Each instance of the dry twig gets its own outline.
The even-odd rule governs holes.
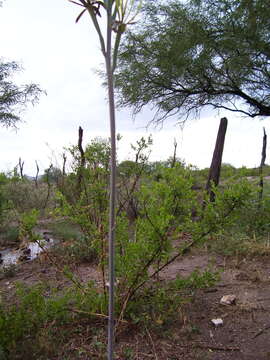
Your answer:
[[[270,329],[270,324],[269,324],[255,334],[253,337],[253,339],[254,339],[259,336],[264,332],[269,329]]]
[[[145,327],[146,331],[148,335],[153,349],[154,355],[156,360],[158,360],[158,357],[156,352],[155,345],[152,338],[150,333],[147,327]]]

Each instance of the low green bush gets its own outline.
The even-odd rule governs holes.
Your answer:
[[[182,312],[183,305],[191,300],[195,290],[198,289],[208,288],[216,284],[220,277],[218,272],[208,270],[201,272],[196,270],[187,277],[186,278],[178,277],[174,280],[170,281],[166,283],[154,282],[149,286],[140,291],[128,305],[126,311],[126,317],[136,323],[142,323],[148,326],[165,326],[179,319],[178,314]]]
[[[96,319],[96,314],[105,313],[107,305],[106,300],[91,283],[80,290],[77,288],[71,288],[60,294],[55,290],[46,288],[43,284],[36,285],[30,288],[17,283],[16,291],[12,303],[6,301],[1,297],[0,312],[0,350],[3,355],[1,359],[13,360],[14,359],[47,359],[54,355],[59,351],[60,343],[65,341],[70,335],[69,331],[65,331],[65,327],[68,329],[71,324],[76,324],[79,318]]]

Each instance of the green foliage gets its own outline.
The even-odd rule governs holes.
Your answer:
[[[44,170],[44,174],[42,177],[42,181],[48,183],[52,183],[56,185],[60,185],[59,184],[63,176],[61,169],[58,169],[60,168],[54,166],[50,166],[50,167]]]
[[[149,266],[157,263],[164,262],[172,251],[171,241],[169,237],[169,232],[179,230],[182,225],[190,221],[191,210],[194,204],[194,195],[191,190],[191,185],[192,181],[189,177],[185,178],[182,173],[182,168],[175,167],[174,169],[164,168],[161,175],[161,179],[143,183],[135,195],[138,202],[138,206],[140,215],[135,221],[135,241],[131,241],[127,233],[128,224],[126,219],[121,218],[117,227],[117,238],[120,244],[120,252],[117,256],[116,263],[116,271],[119,277],[123,277],[126,284],[131,284],[141,271],[140,278],[147,276]]]
[[[136,174],[140,171],[140,166],[136,161],[126,160],[119,164],[117,168],[119,176],[125,177],[126,178]]]
[[[8,127],[15,126],[17,122],[21,120],[20,116],[20,112],[24,109],[29,102],[33,104],[37,102],[40,95],[42,91],[36,84],[31,84],[18,86],[10,80],[14,73],[22,69],[19,64],[15,62],[4,62],[3,59],[0,63],[0,124]]]
[[[0,274],[1,274],[3,278],[11,278],[15,276],[17,272],[17,269],[15,264],[11,264],[3,266],[0,270]]]
[[[136,323],[140,322],[152,326],[163,326],[175,321],[180,316],[177,316],[181,311],[184,304],[190,301],[190,294],[192,294],[194,290],[206,288],[213,286],[219,279],[219,274],[209,270],[203,272],[195,271],[185,278],[178,277],[174,280],[160,286],[159,282],[154,283],[150,286],[139,292],[132,302],[129,303],[126,312],[126,316]]]
[[[270,205],[268,191],[268,182],[265,182],[265,193],[263,199],[259,201],[258,193],[259,189],[257,181],[249,181],[245,180],[246,191],[249,187],[249,194],[243,203],[240,209],[235,211],[231,221],[225,228],[225,225],[222,232],[216,232],[214,237],[208,245],[208,249],[226,255],[241,255],[245,256],[254,255],[269,255],[269,249],[270,219]],[[238,179],[238,185],[239,191],[243,191],[242,186]]]
[[[18,226],[11,225],[5,224],[5,225],[1,227],[0,245],[1,245],[2,248],[6,248],[12,246],[17,245],[20,240],[19,234],[19,230]],[[8,218],[11,219],[11,217]],[[7,223],[7,221],[4,222]]]
[[[75,225],[69,221],[65,219],[61,219],[57,220],[53,219],[55,220],[53,221],[46,226],[52,231],[54,237],[62,241],[76,240],[80,238],[82,234],[80,230],[77,225]]]
[[[58,301],[47,299],[43,294],[44,289],[40,286],[37,286],[29,290],[18,284],[17,291],[18,304],[9,306],[5,304],[1,304],[0,313],[0,338],[1,346],[7,349],[15,345],[15,342],[34,333],[38,329],[47,321],[58,320],[63,320],[68,319],[68,314],[63,312],[62,308],[67,299],[65,298],[59,298]]]
[[[201,238],[201,234],[215,233],[224,231],[226,228],[231,227],[234,223],[238,221],[239,215],[243,208],[249,204],[250,200],[257,192],[256,188],[246,180],[243,180],[235,183],[227,183],[225,188],[213,188],[215,195],[215,202],[210,202],[207,197],[204,201],[205,207],[201,211],[201,221],[195,224],[194,231],[190,230],[194,237]]]
[[[84,235],[90,239],[90,243],[98,240],[100,227],[104,227],[107,222],[108,200],[109,159],[110,148],[107,140],[99,139],[95,139],[86,147],[85,154],[85,166],[81,168],[81,160],[79,151],[77,147],[70,148],[70,152],[73,157],[73,162],[72,167],[74,172],[69,175],[65,182],[65,187],[61,193],[58,193],[58,200],[59,204],[58,213],[68,216],[73,222],[79,225]],[[79,176],[81,176],[81,182],[78,183]]]
[[[103,342],[99,339],[98,330],[102,325],[101,320],[96,323],[101,314],[107,314],[107,297],[95,287],[94,283],[90,282],[81,289],[73,288],[62,291],[60,295],[56,289],[49,288],[44,285],[39,284],[29,288],[18,283],[12,302],[6,301],[2,296],[0,306],[0,348],[7,359],[23,359],[27,356],[31,359],[53,358],[61,348],[61,343],[65,344],[65,338],[70,338],[75,328],[79,331],[78,322],[82,324],[91,322],[91,331],[89,339],[92,353],[103,350]],[[175,321],[177,313],[181,311],[182,305],[188,301],[187,294],[197,288],[212,286],[218,278],[216,274],[207,271],[201,273],[195,272],[183,281],[178,280],[168,283],[165,287],[161,287],[159,283],[153,283],[138,294],[132,303],[128,305],[126,317],[135,323],[139,322],[159,327]]]
[[[217,272],[213,272],[209,270],[202,272],[196,270],[194,271],[193,271],[191,275],[186,278],[178,277],[172,282],[170,286],[172,286],[175,290],[186,289],[201,289],[210,287],[214,285],[219,279],[219,275]]]
[[[116,84],[119,94],[119,103],[123,106],[132,106],[137,114],[145,105],[150,104],[156,109],[156,120],[162,120],[168,116],[176,114],[185,121],[187,117],[197,115],[205,107],[211,106],[216,109],[222,108],[243,113],[253,117],[270,115],[269,90],[269,65],[270,61],[269,42],[269,26],[270,10],[264,0],[255,1],[219,0],[212,3],[207,0],[195,1],[185,1],[171,0],[167,2],[159,1],[149,1],[144,7],[143,20],[135,27],[133,32],[129,32],[120,51],[119,60],[119,70],[116,76]]]
[[[34,232],[34,228],[37,224],[39,214],[38,210],[34,209],[29,212],[24,213],[21,215],[19,237],[23,240],[28,239],[28,241],[33,242],[34,242],[39,239],[39,235],[38,235]]]
[[[238,181],[232,184],[228,181],[223,187],[214,189],[216,196],[215,204],[210,202],[206,193],[194,191],[193,187],[197,180],[194,176],[197,170],[192,167],[186,167],[183,161],[177,162],[173,168],[167,163],[151,166],[148,162],[149,148],[152,143],[151,139],[140,139],[132,148],[134,152],[134,161],[125,162],[119,165],[118,193],[116,236],[116,276],[118,280],[116,305],[121,318],[124,314],[129,303],[146,284],[165,267],[186,251],[186,247],[206,241],[209,234],[220,234],[237,222],[238,210],[245,206],[253,191],[253,186],[246,181]],[[58,196],[59,205],[57,212],[62,216],[67,216],[71,222],[78,225],[83,235],[70,243],[66,251],[70,258],[79,261],[86,260],[90,262],[97,261],[102,273],[104,290],[106,281],[106,268],[108,260],[107,248],[108,180],[109,147],[106,141],[99,139],[87,146],[85,153],[85,162],[82,170],[81,154],[76,147],[70,148],[74,159],[73,166],[74,172],[65,179],[66,187]],[[183,243],[177,244],[172,240],[178,237],[180,233],[189,233],[192,240],[191,244]],[[78,182],[79,176],[81,180],[79,187]]]
[[[213,188],[215,195],[215,202],[210,202],[206,191],[193,189],[205,174],[181,161],[177,161],[173,169],[168,162],[152,164],[147,161],[152,140],[140,139],[133,148],[134,160],[120,164],[118,170],[120,175],[117,182],[118,194],[116,210],[117,221],[116,230],[116,286],[115,311],[119,321],[127,319],[135,323],[153,324],[160,328],[174,322],[177,314],[181,314],[183,303],[189,301],[194,290],[214,285],[219,275],[208,270],[201,273],[196,271],[186,278],[179,277],[172,282],[160,283],[159,278],[161,271],[183,255],[193,246],[206,243],[209,249],[220,251],[227,255],[246,253],[253,248],[253,253],[270,254],[269,249],[260,242],[260,238],[269,234],[270,214],[268,195],[259,203],[258,198],[258,188],[257,184],[241,178],[241,172],[229,165],[223,165],[223,179],[221,187]],[[29,289],[19,289],[14,300],[14,305],[2,302],[0,313],[0,338],[3,333],[3,339],[0,345],[5,353],[14,355],[20,346],[25,349],[27,344],[36,358],[43,351],[48,358],[53,358],[52,335],[57,328],[78,319],[91,318],[106,318],[108,297],[107,276],[108,252],[107,244],[108,230],[108,220],[109,146],[107,140],[95,139],[86,147],[84,164],[80,152],[75,146],[70,149],[73,159],[73,172],[65,176],[63,186],[59,188],[56,213],[61,217],[52,227],[53,234],[63,240],[55,251],[65,259],[58,263],[59,268],[72,262],[79,263],[83,261],[97,264],[102,276],[102,284],[82,284],[68,268],[63,268],[62,274],[76,286],[58,293],[40,286]],[[37,210],[21,213],[20,236],[32,240],[37,239],[34,230],[39,214]],[[99,337],[93,337],[91,343],[92,349],[103,351],[103,343]],[[248,235],[255,234],[252,240],[248,241]],[[270,190],[266,182],[265,195]],[[29,339],[36,344],[34,351]],[[83,349],[77,351],[83,354]],[[62,341],[67,334],[63,334]]]
[[[86,263],[96,263],[98,257],[97,256],[96,250],[91,243],[87,237],[82,235],[75,238],[70,238],[69,241],[55,245],[54,249],[54,253],[58,255],[63,263],[75,263],[79,264]]]
[[[6,174],[4,173],[0,173],[0,226],[2,226],[4,222],[5,218],[5,216],[10,207],[10,202],[7,195],[5,190],[5,186],[8,182],[8,178]]]
[[[84,292],[80,293],[77,289],[70,289],[60,295],[53,289],[49,289],[40,284],[29,288],[18,283],[13,303],[7,302],[1,298],[0,309],[0,346],[1,350],[7,359],[25,359],[26,357],[30,359],[45,358],[55,355],[54,351],[59,342],[64,341],[65,336],[70,336],[64,333],[63,325],[76,323],[78,318],[87,318],[91,317],[95,319],[96,314],[105,313],[106,299],[100,295],[92,284],[85,287]],[[55,336],[58,331],[60,331],[57,336]]]
[[[100,138],[96,138],[87,146],[84,152],[83,159],[77,146],[71,147],[69,150],[73,158],[72,165],[73,172],[66,177],[64,185],[57,194],[58,206],[56,210],[56,214],[67,217],[71,223],[76,224],[80,230],[80,234],[74,242],[65,250],[68,254],[69,258],[78,261],[83,261],[94,262],[98,257],[98,263],[104,268],[106,258],[105,247],[108,225],[109,183],[109,170],[110,148],[108,141]]]
[[[15,176],[15,177],[10,178],[8,182],[4,185],[3,190],[7,198],[14,208],[20,213],[32,210],[33,208],[44,211],[45,206],[52,208],[54,207],[54,191],[51,191],[51,194],[49,194],[49,199],[47,199],[48,195],[48,188],[47,184],[43,183],[36,187],[34,182],[30,180],[24,179],[20,179]]]

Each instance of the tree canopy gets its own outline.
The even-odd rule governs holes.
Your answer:
[[[21,69],[20,65],[16,62],[5,62],[0,60],[0,125],[8,126],[15,126],[17,122],[21,120],[21,113],[29,102],[33,104],[38,101],[39,96],[42,91],[36,84],[16,85],[11,79],[13,74]]]
[[[218,0],[209,2],[208,0],[191,0],[187,1],[171,0],[166,2],[149,0],[144,9],[143,21],[138,24],[133,32],[129,31],[125,41],[121,48],[121,53],[119,59],[119,69],[116,79],[120,105],[133,107],[136,114],[147,104],[151,105],[157,110],[155,120],[159,121],[170,115],[177,114],[183,121],[192,115],[197,115],[203,107],[210,106],[216,109],[226,109],[253,117],[262,116],[270,116],[270,8],[265,0]]]

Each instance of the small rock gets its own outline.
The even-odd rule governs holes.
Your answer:
[[[21,255],[18,259],[19,263],[20,262],[30,261],[32,259],[28,256],[26,255]]]
[[[30,255],[31,251],[31,249],[29,248],[25,248],[27,249],[22,250],[22,254],[26,255]]]
[[[117,279],[114,283],[115,288],[118,284],[119,286],[120,281]],[[108,289],[110,286],[110,284],[108,280],[105,284]]]
[[[45,241],[50,242],[50,236],[46,233],[44,233],[43,238]]]
[[[50,242],[50,234],[47,232],[43,232],[43,238],[46,242]]]
[[[220,303],[220,304],[225,305],[231,305],[235,304],[236,300],[236,296],[233,294],[229,294],[231,295],[226,295],[221,298]]]
[[[223,324],[223,320],[220,318],[216,318],[218,319],[213,319],[211,320],[212,324],[216,327],[224,325]]]

